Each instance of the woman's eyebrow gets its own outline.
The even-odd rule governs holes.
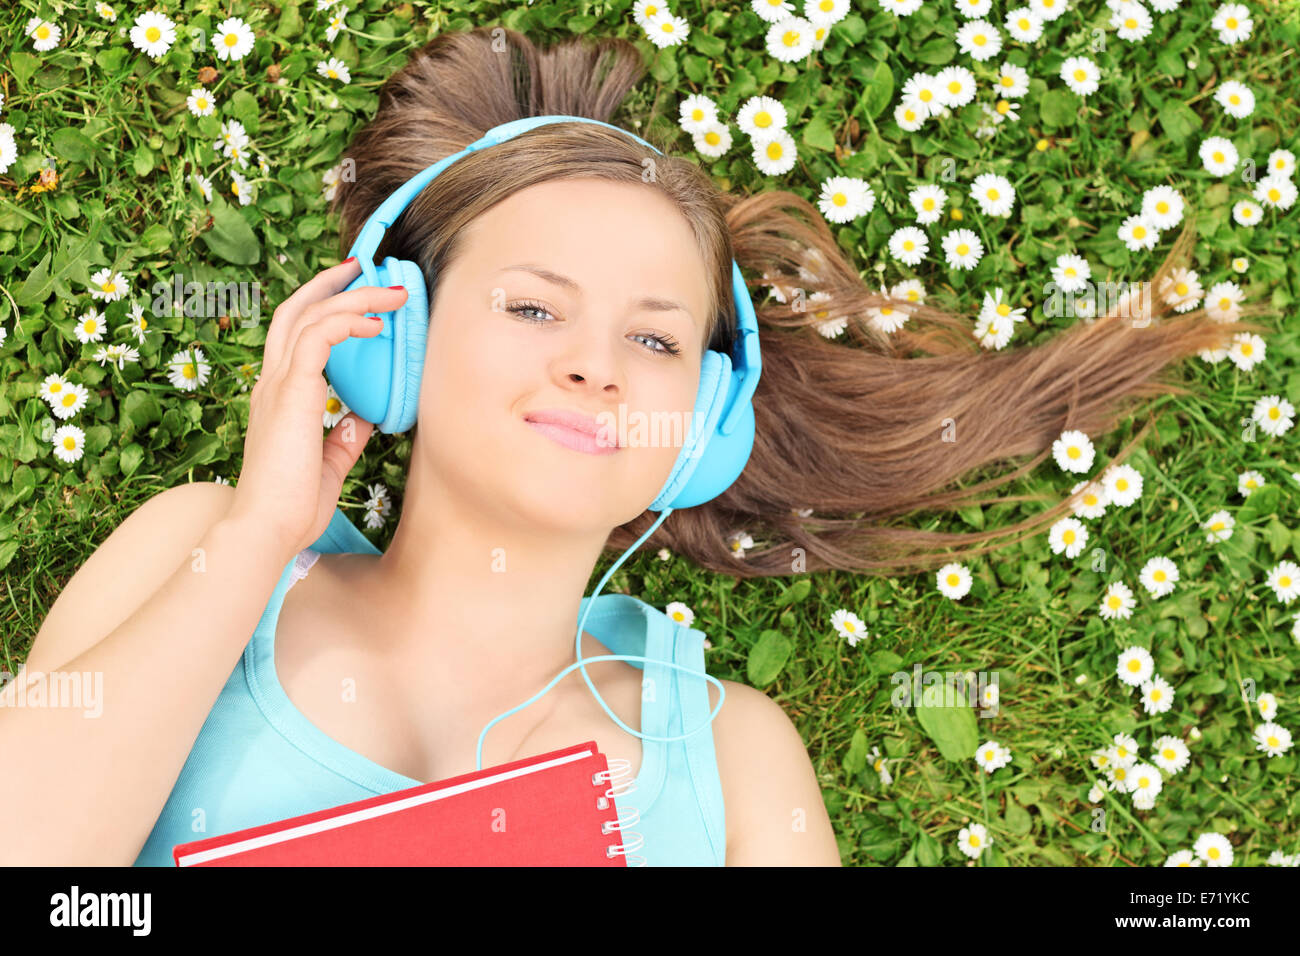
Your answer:
[[[538,265],[525,263],[506,267],[499,270],[497,274],[510,271],[523,271],[567,289],[580,297],[582,293],[581,286],[574,279],[554,272]],[[635,307],[653,311],[682,311],[690,318],[693,324],[699,325],[691,311],[674,300],[650,296],[644,296],[630,304]]]

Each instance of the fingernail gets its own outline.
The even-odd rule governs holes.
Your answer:
[[[382,322],[382,317],[378,316],[368,315],[365,317],[372,319]]]
[[[400,285],[388,286],[389,289],[405,291],[404,286]]]
[[[356,256],[351,256],[346,259],[340,264],[347,264],[356,261]]]

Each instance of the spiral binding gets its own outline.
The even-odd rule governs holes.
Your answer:
[[[641,848],[644,842],[642,835],[635,831],[629,831],[625,828],[640,822],[639,811],[631,806],[619,810],[617,822],[603,821],[602,834],[618,831],[623,839],[622,845],[607,845],[607,859],[622,853],[626,857],[628,866],[646,866],[646,859],[641,855],[628,856],[629,852]],[[592,786],[599,786],[603,781],[612,784],[597,799],[597,809],[609,809],[611,799],[622,796],[635,791],[635,783],[630,774],[630,761],[622,758],[613,758],[608,761],[608,770],[595,772],[592,777]],[[636,837],[636,841],[628,845],[627,837]],[[614,778],[619,778],[621,783],[613,784]],[[625,811],[631,816],[624,820]],[[622,778],[627,778],[625,786]]]

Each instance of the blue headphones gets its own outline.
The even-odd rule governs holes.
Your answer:
[[[547,115],[519,119],[494,127],[476,142],[424,169],[401,186],[373,212],[359,232],[349,252],[361,262],[362,274],[346,288],[402,285],[409,294],[402,307],[384,314],[384,329],[376,336],[350,337],[332,347],[324,372],[342,401],[358,415],[386,433],[403,433],[416,423],[429,319],[429,296],[422,271],[415,262],[387,257],[377,266],[373,258],[387,230],[425,186],[456,160],[545,124],[561,122],[593,123],[623,133],[662,155],[661,151],[632,133],[594,119],[565,115]],[[755,422],[752,401],[761,370],[758,328],[752,301],[737,264],[732,260],[732,285],[738,328],[731,354],[705,349],[692,421],[672,471],[648,510],[661,512],[654,524],[609,568],[596,589],[597,594],[618,566],[677,508],[693,507],[713,499],[729,488],[747,464],[753,445]],[[584,666],[585,662],[611,659],[650,660],[629,654],[581,658],[582,627],[594,601],[588,600],[574,641],[578,659],[532,699],[490,721],[479,737],[478,766],[481,770],[482,738],[491,725],[538,699],[574,667],[580,667],[590,690],[611,718],[626,731],[646,739],[669,741],[693,736],[709,724],[721,708],[726,692],[715,678],[665,660],[660,662],[712,680],[723,695],[708,721],[690,733],[674,737],[649,737],[629,728],[611,712],[593,686]]]

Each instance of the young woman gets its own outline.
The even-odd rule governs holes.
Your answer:
[[[399,524],[386,551],[371,546],[336,508],[342,486],[373,428],[352,413],[317,447],[329,349],[349,336],[372,336],[406,291],[347,286],[361,273],[355,260],[321,271],[275,310],[251,404],[243,467],[236,488],[205,483],[168,490],[132,514],[71,580],[34,641],[25,670],[103,671],[107,697],[101,720],[17,708],[0,716],[0,750],[36,771],[0,797],[0,815],[33,823],[0,851],[1,862],[170,863],[171,845],[474,770],[479,733],[490,720],[531,697],[572,661],[579,606],[600,555],[628,548],[654,521],[647,510],[677,457],[675,446],[625,447],[604,455],[572,449],[530,419],[550,409],[584,414],[691,411],[705,348],[724,350],[735,330],[730,261],[778,287],[775,301],[754,304],[764,331],[754,450],[742,476],[718,499],[673,513],[644,547],[665,546],[713,571],[745,577],[822,568],[886,571],[981,554],[992,536],[1039,532],[1066,512],[1068,500],[1024,524],[980,535],[940,535],[885,526],[884,519],[920,509],[955,508],[1041,461],[1063,429],[1106,432],[1132,396],[1184,390],[1154,378],[1160,370],[1256,326],[1212,322],[1202,310],[1175,318],[1159,294],[1142,322],[1109,314],[1035,347],[985,354],[971,341],[969,318],[867,288],[813,205],[786,191],[731,197],[691,161],[663,155],[646,176],[647,149],[628,136],[590,124],[553,124],[461,159],[433,180],[390,228],[377,254],[417,261],[430,291],[428,345]],[[493,725],[483,745],[484,768],[590,739],[636,774],[642,853],[651,864],[839,864],[839,854],[812,765],[796,727],[767,695],[730,680],[716,721],[689,741],[649,743],[615,725],[572,671],[547,696]],[[379,112],[348,149],[356,175],[342,178],[335,199],[346,249],[370,213],[404,181],[502,123],[530,115],[569,114],[607,121],[645,70],[635,46],[616,40],[539,49],[516,32],[486,28],[435,38],[383,87]],[[645,734],[682,734],[718,704],[717,688],[677,671],[606,661],[587,670],[621,721]],[[582,633],[583,657],[622,652],[703,666],[702,631],[677,627],[670,643],[637,636],[635,599],[613,594],[605,624]],[[1030,466],[970,490],[938,493],[962,475],[1005,458],[1035,453]],[[735,527],[750,527],[773,543],[737,560],[726,540]],[[857,347],[829,342],[811,326],[843,315]],[[878,309],[905,311],[909,322],[893,334],[864,319]],[[1152,281],[1158,291],[1191,243],[1186,231]],[[143,572],[118,591],[116,573],[130,561]],[[804,311],[794,290],[828,295]],[[961,440],[940,441],[945,422],[955,422]]]

